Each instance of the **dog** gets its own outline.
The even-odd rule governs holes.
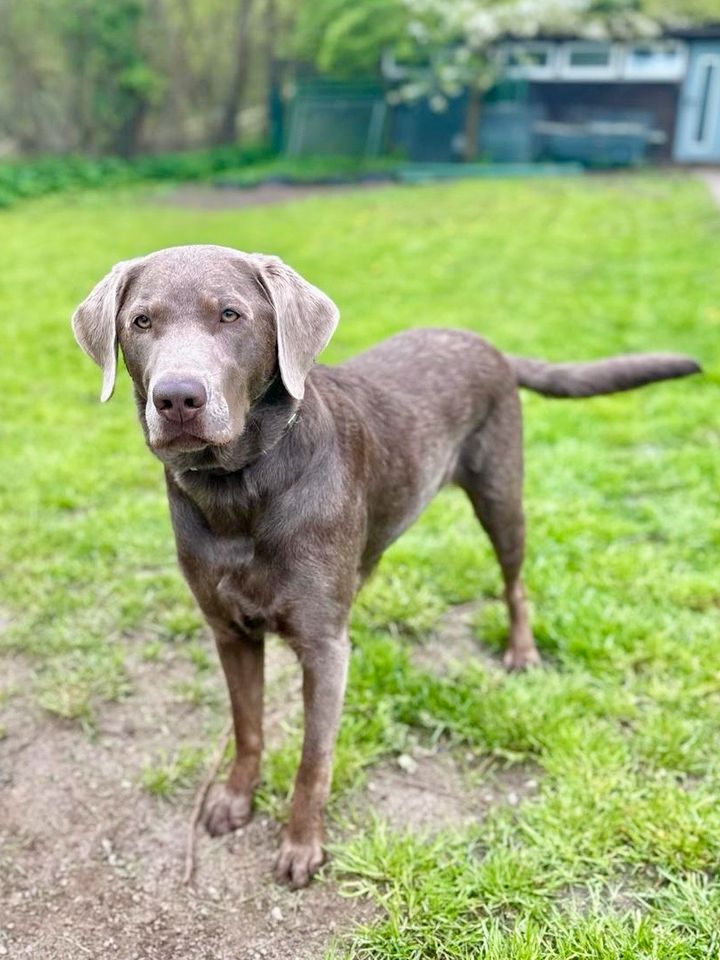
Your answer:
[[[294,888],[305,886],[323,862],[324,809],[330,791],[332,758],[343,702],[349,658],[348,618],[354,597],[389,545],[411,524],[440,489],[451,482],[466,492],[501,566],[510,624],[505,666],[519,670],[539,663],[521,578],[524,549],[522,428],[518,386],[552,397],[591,397],[698,372],[700,365],[686,356],[654,354],[622,356],[591,363],[554,364],[502,354],[474,332],[452,329],[416,329],[401,333],[339,366],[314,365],[315,358],[329,342],[340,316],[333,301],[276,257],[209,245],[173,247],[117,264],[76,310],[71,323],[78,343],[103,370],[102,401],[113,394],[119,345],[133,384],[139,419],[149,448],[163,463],[180,567],[214,635],[231,700],[236,751],[228,780],[212,788],[202,813],[207,830],[216,836],[243,826],[250,817],[262,753],[263,655],[265,632],[279,633],[297,654],[303,674],[304,738],[291,809],[275,866],[276,878]]]

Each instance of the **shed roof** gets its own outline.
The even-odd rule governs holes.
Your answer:
[[[661,37],[691,40],[696,39],[720,39],[720,21],[698,25],[681,25],[665,27],[659,35]],[[531,42],[535,40],[560,42],[574,40],[582,40],[588,42],[593,42],[589,38],[577,33],[543,32],[531,37],[509,33],[502,39],[506,41]],[[616,38],[617,42],[633,42],[633,38]],[[654,38],[636,37],[636,41]]]
[[[717,22],[685,27],[669,28],[664,31],[665,35],[667,36],[690,40],[697,39],[720,39],[720,21]]]

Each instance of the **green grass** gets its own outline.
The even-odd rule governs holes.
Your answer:
[[[616,397],[569,404],[525,397],[529,539],[526,575],[546,669],[512,678],[466,661],[445,677],[419,668],[411,656],[449,605],[483,597],[476,633],[498,650],[506,629],[497,568],[466,503],[456,492],[445,492],[389,554],[356,605],[351,680],[338,751],[335,802],[350,797],[370,764],[414,741],[444,738],[481,760],[508,763],[530,760],[541,770],[539,793],[515,808],[499,807],[477,828],[429,840],[395,834],[382,823],[362,818],[335,849],[333,872],[349,894],[363,892],[377,899],[381,918],[341,946],[353,958],[575,958],[707,958],[720,950],[720,810],[719,489],[720,218],[699,182],[679,177],[647,176],[543,182],[488,182],[391,189],[227,214],[156,207],[139,191],[40,200],[1,214],[0,302],[4,397],[0,527],[4,649],[24,652],[37,671],[36,698],[47,709],[90,725],[101,702],[132,695],[132,662],[151,664],[171,649],[191,662],[199,680],[169,693],[222,715],[203,681],[209,667],[199,618],[175,567],[160,466],[143,447],[124,376],[110,405],[98,406],[99,372],[77,351],[68,329],[69,312],[115,260],[183,242],[213,242],[279,253],[338,300],[343,319],[325,360],[339,360],[395,331],[422,323],[473,327],[508,351],[565,360],[647,348],[687,351],[705,362],[706,376]],[[147,766],[141,780],[154,794],[169,795],[195,778],[200,758],[188,746]],[[268,760],[260,802],[277,813],[284,806],[297,753],[297,734]]]
[[[172,755],[162,754],[151,761],[147,761],[143,767],[141,775],[141,783],[144,790],[157,797],[168,798],[192,783],[196,775],[202,768],[204,760],[203,750],[183,744]]]

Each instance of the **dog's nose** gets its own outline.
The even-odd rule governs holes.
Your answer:
[[[166,378],[158,382],[153,389],[152,398],[157,411],[168,421],[179,423],[184,423],[193,420],[206,404],[207,400],[206,390],[200,381],[189,378]]]

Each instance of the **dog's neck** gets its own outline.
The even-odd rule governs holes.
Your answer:
[[[301,403],[289,396],[279,381],[274,381],[252,408],[243,434],[234,441],[221,447],[209,447],[197,452],[180,453],[165,465],[168,477],[199,509],[210,528],[228,531],[241,529],[245,526],[243,516],[257,515],[257,506],[261,501],[266,510],[275,496],[279,496],[299,479],[313,455],[316,418],[313,414],[316,406],[311,396]],[[280,459],[284,467],[277,467]]]
[[[299,419],[299,410],[296,408],[278,434],[277,428],[270,432],[277,435],[273,437],[266,437],[266,442],[260,445],[256,443],[252,447],[262,446],[262,449],[249,451],[242,438],[231,445],[218,451],[214,456],[214,463],[210,465],[200,465],[190,466],[181,472],[204,473],[219,476],[225,476],[243,471],[261,457],[267,456],[275,447],[286,433],[292,428]]]

